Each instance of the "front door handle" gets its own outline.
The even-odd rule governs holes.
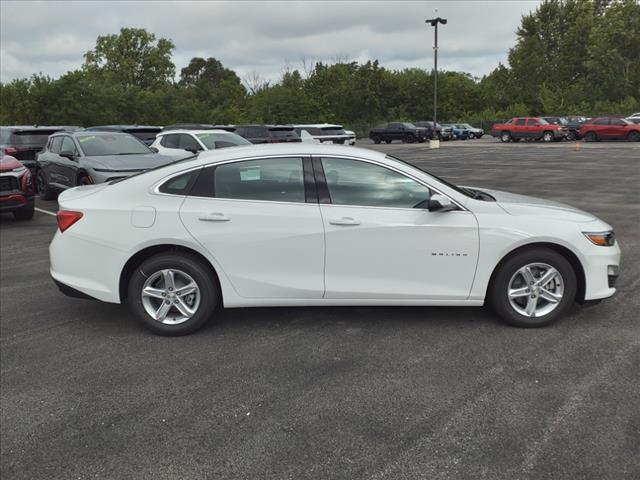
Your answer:
[[[199,221],[218,222],[223,222],[230,221],[230,218],[223,214],[224,213],[217,212],[213,212],[215,213],[203,214],[198,217]]]
[[[332,219],[330,220],[330,224],[334,225],[347,226],[351,226],[360,225],[359,221],[351,217],[343,217],[336,219]]]

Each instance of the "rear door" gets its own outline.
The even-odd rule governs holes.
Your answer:
[[[322,298],[324,291],[324,231],[318,203],[314,191],[310,159],[299,157],[275,157],[251,160],[234,161],[205,168],[180,209],[180,218],[190,233],[217,261],[239,295],[246,298],[315,299]]]
[[[622,139],[626,138],[626,136],[629,130],[625,129],[628,124],[622,120],[617,118],[610,119],[610,124],[607,131],[609,138],[614,139]]]

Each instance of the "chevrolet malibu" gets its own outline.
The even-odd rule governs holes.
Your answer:
[[[590,214],[556,202],[481,188],[458,187],[383,153],[343,146],[293,144],[250,146],[203,152],[198,156],[121,180],[69,189],[59,196],[58,229],[50,246],[51,275],[63,293],[114,303],[127,303],[141,323],[158,334],[181,335],[195,331],[216,314],[218,307],[394,305],[480,306],[488,303],[507,323],[524,328],[550,325],[575,303],[612,297],[621,254],[611,226]]]

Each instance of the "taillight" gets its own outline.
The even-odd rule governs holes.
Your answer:
[[[4,147],[4,151],[6,155],[12,155],[16,154],[18,150],[16,148],[12,147]]]
[[[82,212],[63,210],[59,210],[56,215],[58,224],[61,234],[83,217],[83,213]]]

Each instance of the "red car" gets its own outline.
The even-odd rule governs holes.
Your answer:
[[[551,124],[542,118],[536,117],[516,117],[506,122],[492,125],[491,135],[499,139],[503,142],[508,142],[512,140],[516,142],[522,139],[532,140],[533,139],[537,140],[541,139],[546,142],[559,141],[566,137],[568,133],[568,129],[561,125]]]
[[[35,202],[35,191],[30,170],[13,157],[5,155],[0,156],[0,212],[12,212],[16,220],[27,220],[32,218],[34,214]]]
[[[590,120],[583,124],[580,129],[580,136],[586,141],[613,140],[617,140],[640,141],[640,125],[632,123],[625,119],[614,117],[598,117]]]

